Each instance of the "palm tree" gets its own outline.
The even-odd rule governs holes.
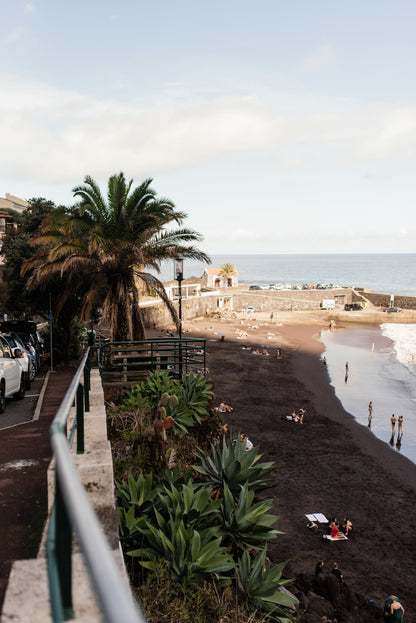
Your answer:
[[[228,280],[231,275],[235,273],[235,267],[230,263],[226,263],[221,266],[221,268],[219,274],[223,277],[224,281],[224,286],[225,288],[228,284]]]
[[[123,174],[111,176],[108,182],[107,197],[105,201],[96,182],[87,175],[83,185],[73,188],[74,196],[79,198],[79,202],[70,208],[61,207],[53,211],[43,226],[40,234],[32,243],[37,246],[36,254],[23,265],[23,272],[31,271],[28,286],[45,285],[57,272],[67,279],[66,294],[60,300],[55,311],[56,316],[64,304],[66,296],[87,283],[80,313],[80,318],[87,321],[94,310],[101,305],[103,318],[109,321],[112,340],[144,339],[145,333],[143,316],[138,303],[141,295],[153,292],[159,296],[170,311],[173,321],[178,324],[177,314],[160,280],[146,271],[149,267],[159,273],[161,261],[180,256],[210,263],[209,256],[188,243],[202,240],[201,234],[186,228],[179,228],[168,231],[165,227],[173,222],[180,226],[187,215],[183,212],[177,211],[172,201],[165,198],[157,198],[154,190],[149,187],[153,179],[147,179],[132,190],[133,179],[128,184]]]

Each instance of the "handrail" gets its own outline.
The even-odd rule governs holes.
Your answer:
[[[88,569],[92,584],[107,623],[145,623],[145,619],[134,600],[130,589],[123,579],[101,527],[76,470],[71,454],[66,434],[67,419],[74,402],[77,404],[77,419],[82,375],[87,371],[83,390],[89,391],[89,349],[88,349],[58,410],[50,429],[52,448],[56,464],[56,486],[54,507],[51,516],[46,546],[51,600],[52,616],[55,623],[60,623],[73,617],[71,586],[72,564],[72,530],[76,534],[80,549]]]

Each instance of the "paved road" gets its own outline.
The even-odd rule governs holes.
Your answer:
[[[32,383],[30,390],[26,390],[25,399],[16,401],[12,398],[7,400],[6,409],[0,416],[0,429],[3,429],[30,421],[31,421],[34,415],[38,401],[46,375],[47,369],[45,369],[40,371]]]
[[[0,482],[0,614],[11,567],[14,560],[28,559],[36,557],[47,513],[47,470],[51,457],[49,429],[52,421],[69,386],[75,372],[75,368],[61,366],[55,372],[50,374],[46,386],[39,419],[32,419],[43,384],[44,374],[39,375],[22,401],[8,400],[4,414],[0,414]]]

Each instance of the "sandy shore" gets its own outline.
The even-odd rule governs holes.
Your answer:
[[[313,573],[316,561],[322,557],[328,570],[337,561],[349,586],[381,607],[387,594],[398,594],[406,610],[406,621],[416,620],[416,579],[414,573],[414,522],[416,503],[416,466],[400,454],[392,452],[388,445],[378,439],[345,412],[328,381],[328,375],[320,359],[323,345],[313,337],[322,325],[313,317],[292,314],[275,316],[271,322],[268,315],[256,315],[254,319],[213,319],[205,317],[185,324],[191,335],[207,338],[208,366],[218,401],[225,400],[235,409],[226,419],[233,429],[246,432],[255,445],[259,445],[265,460],[275,460],[276,468],[269,493],[274,499],[273,511],[281,517],[277,527],[284,532],[270,550],[274,562],[288,560],[287,574]],[[307,529],[305,514],[317,512],[341,519],[347,514],[355,527],[349,541],[326,543]],[[299,407],[307,408],[303,425],[287,422],[286,416]],[[271,356],[253,355],[253,348],[265,346]],[[282,360],[276,358],[276,347],[282,348]],[[225,334],[225,342],[220,341],[221,334]]]

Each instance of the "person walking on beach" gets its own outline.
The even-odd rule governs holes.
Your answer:
[[[371,425],[372,415],[373,410],[373,406],[372,401],[370,401],[368,407],[368,412],[369,410],[368,417],[368,427],[372,426]]]
[[[396,418],[394,414],[392,414],[391,421],[392,430],[392,434],[396,433],[395,432]]]
[[[327,363],[325,355],[322,360],[324,366],[326,367]]]

